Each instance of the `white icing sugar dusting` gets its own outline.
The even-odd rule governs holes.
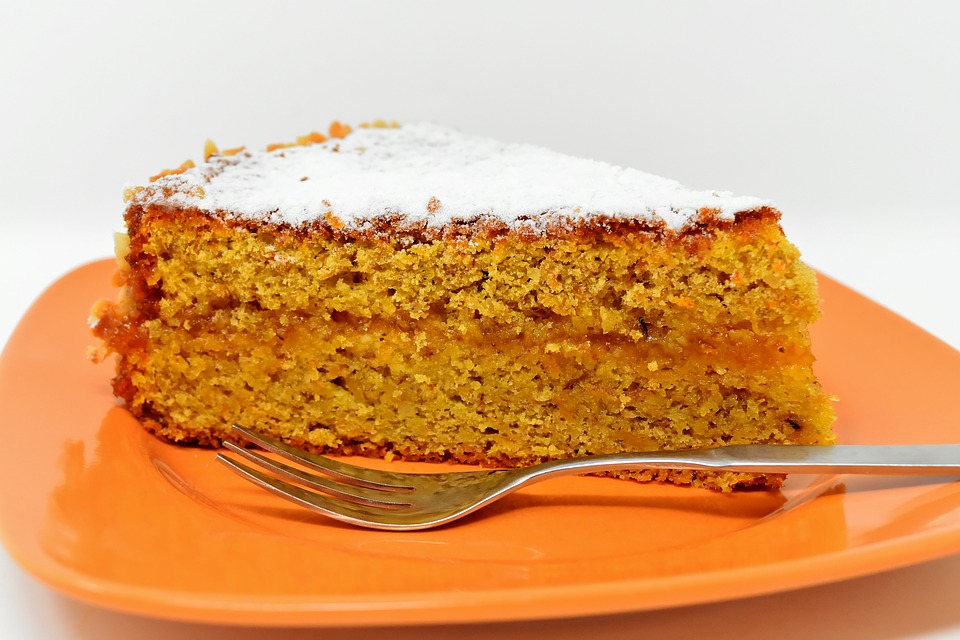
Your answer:
[[[722,192],[689,190],[673,180],[601,162],[573,157],[531,145],[503,143],[489,138],[464,135],[455,130],[432,124],[409,124],[398,128],[358,129],[345,138],[314,145],[291,147],[271,152],[246,153],[227,158],[213,156],[210,161],[181,174],[164,177],[134,197],[134,204],[164,203],[257,220],[300,225],[332,213],[345,227],[362,227],[373,218],[396,213],[433,228],[478,216],[491,216],[510,225],[598,216],[644,220],[678,230],[697,220],[701,209],[717,210],[721,219],[731,220],[736,213],[772,205],[769,201]]]

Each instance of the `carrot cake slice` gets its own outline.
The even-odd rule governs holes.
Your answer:
[[[814,376],[808,327],[819,315],[815,275],[780,229],[780,213],[766,200],[684,188],[673,180],[522,144],[509,144],[430,124],[377,123],[354,130],[341,124],[265,151],[219,150],[208,142],[205,161],[164,172],[144,186],[127,189],[126,233],[117,238],[119,299],[94,307],[94,333],[103,340],[96,357],[117,353],[114,392],[149,431],[175,442],[218,446],[235,422],[317,452],[513,466],[568,456],[751,443],[832,443],[832,405]],[[752,485],[779,486],[781,476],[689,471],[648,471],[626,476],[722,489]]]

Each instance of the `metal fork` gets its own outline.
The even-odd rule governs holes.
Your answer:
[[[224,441],[225,447],[280,479],[220,453],[216,458],[243,477],[284,498],[329,517],[358,526],[386,530],[420,530],[446,524],[490,504],[524,486],[554,477],[618,470],[659,469],[713,470],[756,473],[820,473],[960,475],[960,445],[743,445],[693,450],[613,454],[551,461],[523,468],[440,473],[400,473],[368,469],[307,452],[234,424],[234,432],[262,448],[323,475],[317,475]]]

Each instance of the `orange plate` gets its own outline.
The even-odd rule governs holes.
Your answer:
[[[807,586],[888,569],[960,551],[960,483],[948,478],[794,477],[782,493],[748,492],[726,495],[669,486],[645,485],[594,477],[559,479],[527,489],[456,525],[427,532],[397,533],[360,530],[323,519],[249,485],[214,462],[214,451],[168,445],[144,433],[110,395],[111,366],[89,364],[84,351],[92,341],[85,322],[92,301],[115,295],[109,284],[112,261],[100,261],[69,274],[48,290],[25,316],[0,359],[0,519],[4,541],[19,564],[42,581],[81,600],[124,611],[174,619],[256,625],[364,625],[544,618],[637,610],[728,599]],[[960,354],[902,319],[827,278],[821,280],[825,317],[815,328],[819,373],[826,389],[840,397],[838,432],[847,443],[960,443],[956,405],[960,379]],[[394,469],[424,469],[430,466],[394,463]]]

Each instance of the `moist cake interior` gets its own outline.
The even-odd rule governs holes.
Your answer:
[[[512,466],[568,456],[751,443],[832,443],[833,408],[813,375],[808,325],[819,316],[815,277],[780,229],[778,210],[749,200],[736,211],[723,206],[673,207],[670,216],[582,214],[508,217],[472,212],[438,211],[458,196],[424,196],[421,216],[392,212],[352,217],[325,197],[317,215],[299,220],[307,206],[253,217],[215,193],[218,178],[246,161],[244,153],[168,175],[134,193],[126,213],[127,232],[118,240],[120,298],[97,306],[95,331],[104,341],[98,357],[119,353],[114,390],[148,429],[175,442],[218,445],[235,422],[317,451]],[[754,485],[777,486],[779,475],[646,471],[621,475],[723,489]],[[379,142],[377,138],[332,151],[331,141],[309,145],[329,156]],[[279,148],[256,161],[281,163],[288,148]]]

